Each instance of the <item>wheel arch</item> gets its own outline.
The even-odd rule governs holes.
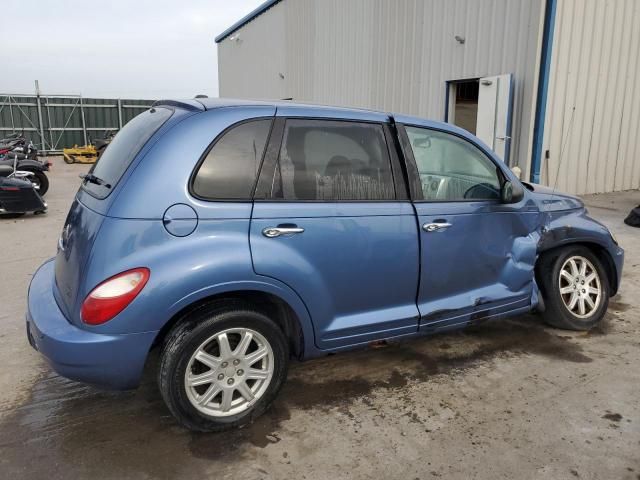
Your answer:
[[[616,272],[616,267],[611,255],[605,247],[599,243],[591,241],[572,241],[548,247],[540,251],[535,266],[535,271],[536,279],[539,285],[539,268],[541,264],[541,260],[543,256],[548,256],[567,248],[581,246],[590,250],[601,262],[605,268],[610,288],[610,296],[614,296],[617,292],[618,288],[618,278]]]
[[[265,314],[279,325],[287,339],[292,356],[299,359],[303,358],[308,348],[309,343],[313,344],[313,332],[308,315],[304,306],[304,311],[300,312],[300,305],[292,306],[290,301],[285,300],[282,296],[270,291],[253,287],[254,288],[224,289],[220,291],[191,296],[190,301],[182,302],[179,308],[162,327],[153,342],[152,349],[162,344],[170,331],[187,318],[190,314],[199,309],[214,304],[218,305],[230,300],[241,300],[251,307]]]

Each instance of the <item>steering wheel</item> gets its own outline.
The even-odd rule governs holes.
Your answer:
[[[480,183],[473,186],[466,190],[463,196],[466,199],[486,199],[491,200],[500,198],[500,194],[492,184],[486,183]]]

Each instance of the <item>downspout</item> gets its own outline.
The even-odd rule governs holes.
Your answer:
[[[546,116],[547,99],[549,83],[549,77],[551,64],[553,40],[557,5],[557,0],[546,0],[544,27],[540,63],[541,65],[538,86],[533,138],[533,146],[530,179],[531,183],[540,183],[540,175],[544,134],[544,128]]]

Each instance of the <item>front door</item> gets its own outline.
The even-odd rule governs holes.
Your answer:
[[[514,204],[503,204],[500,200],[500,190],[505,177],[494,159],[465,137],[428,127],[404,125],[400,129],[409,170],[413,171],[414,202],[421,231],[421,275],[418,293],[418,306],[421,316],[420,328],[437,330],[471,322],[499,316],[503,313],[529,309],[533,288],[533,268],[536,256],[536,242],[534,232],[538,211],[525,200]]]
[[[394,177],[401,181],[399,169],[392,167],[393,152],[387,146],[388,128],[384,123],[327,119],[288,118],[278,120],[282,126],[281,143],[276,152],[270,143],[258,185],[266,183],[269,187],[264,199],[256,192],[250,231],[251,252],[256,273],[280,280],[296,291],[308,308],[314,325],[316,345],[323,349],[334,349],[384,338],[416,333],[418,325],[418,312],[415,301],[419,275],[419,251],[417,227],[412,204],[397,191],[405,186],[394,182]],[[271,170],[268,155],[276,155]]]

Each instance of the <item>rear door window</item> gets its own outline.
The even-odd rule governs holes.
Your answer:
[[[273,196],[287,200],[343,201],[354,200],[392,200],[396,198],[389,155],[382,125],[378,124],[343,121],[303,119],[290,119],[286,121],[279,160]]]
[[[138,115],[125,125],[112,140],[90,172],[101,180],[101,185],[84,181],[83,188],[97,198],[105,198],[118,182],[135,157],[151,137],[171,116],[173,112],[169,109],[157,107],[146,111]]]
[[[192,192],[196,197],[215,200],[250,200],[269,134],[272,118],[253,120],[241,123],[232,127],[217,140],[199,167],[192,182]]]

